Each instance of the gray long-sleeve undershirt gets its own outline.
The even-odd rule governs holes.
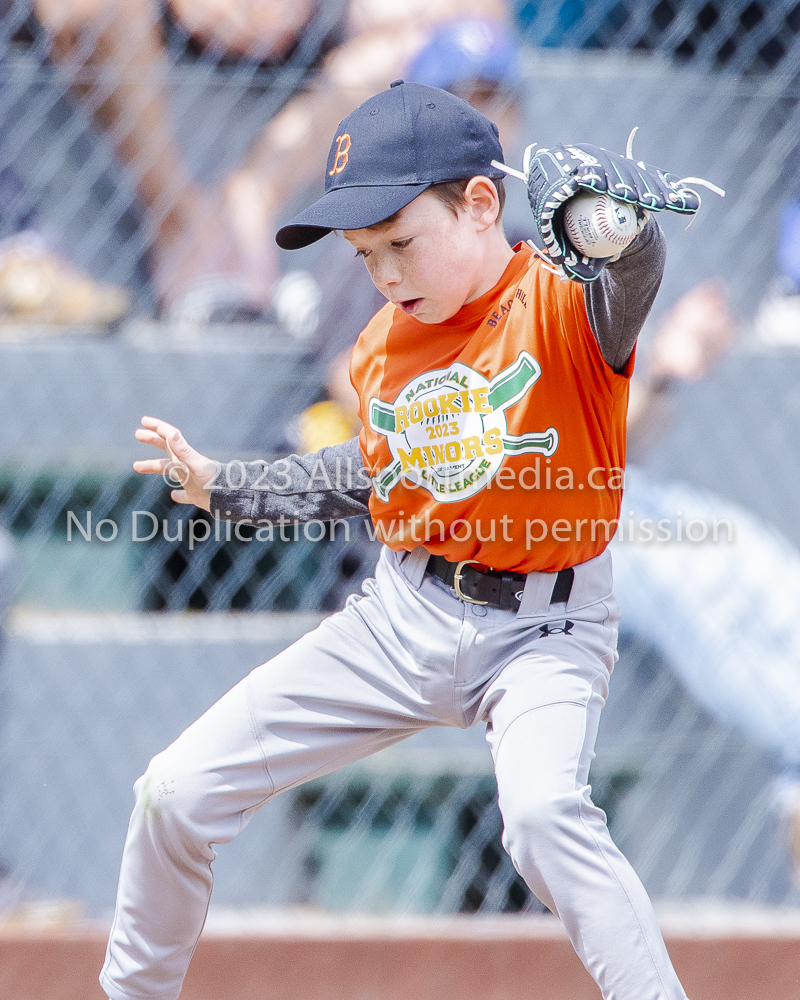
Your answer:
[[[220,466],[211,495],[211,513],[225,520],[282,523],[288,521],[330,520],[366,515],[371,490],[369,474],[363,463],[358,438],[304,456],[291,455],[271,464],[261,460],[247,463],[235,462]],[[589,323],[604,359],[614,371],[621,372],[629,359],[660,285],[666,257],[664,237],[655,219],[651,219],[640,235],[621,255],[618,261],[608,264],[597,280],[584,286],[585,303]]]
[[[589,322],[604,359],[615,372],[621,372],[629,359],[660,286],[666,259],[666,246],[663,234],[655,219],[651,218],[639,236],[622,253],[619,260],[606,266],[596,280],[584,286],[585,305]]]
[[[331,520],[367,514],[371,487],[369,474],[362,460],[358,439],[354,438],[340,445],[326,447],[305,456],[291,455],[271,464],[261,460],[243,463],[235,462],[220,466],[216,479],[220,487],[211,491],[211,514],[226,520],[240,521],[245,520],[279,522],[281,518],[291,521]],[[227,487],[228,482],[236,484],[236,488]]]

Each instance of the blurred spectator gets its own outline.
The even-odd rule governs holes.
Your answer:
[[[778,243],[778,278],[781,290],[788,294],[796,295],[800,293],[800,198],[784,206],[781,213]]]
[[[623,625],[655,641],[686,688],[715,719],[737,728],[771,756],[777,773],[774,799],[784,821],[796,878],[800,883],[800,623],[796,612],[800,604],[800,552],[752,513],[686,484],[659,482],[634,465],[627,470],[621,527],[647,519],[653,527],[663,521],[674,532],[672,545],[616,539],[614,546],[615,589],[623,609]],[[690,290],[664,318],[656,334],[643,376],[634,379],[628,428],[630,451],[642,459],[651,444],[654,429],[667,427],[675,389],[686,381],[699,379],[730,346],[735,329],[723,285],[709,281]],[[674,535],[679,518],[684,526],[695,521],[694,535],[675,545]],[[723,526],[714,542],[713,523]],[[709,537],[697,540],[705,524]]]
[[[322,447],[344,443],[357,435],[361,429],[358,414],[359,400],[349,378],[350,349],[338,354],[329,367],[325,387],[326,399],[314,403],[299,415],[295,425],[290,428],[289,435],[290,446],[304,454],[317,451]]]
[[[662,319],[648,357],[639,361],[631,384],[628,417],[628,459],[632,462],[641,462],[658,434],[662,433],[671,419],[672,391],[681,381],[696,381],[704,375],[714,361],[728,350],[735,328],[735,322],[729,311],[726,288],[721,281],[712,279],[699,284],[686,293]]]
[[[518,87],[520,76],[520,57],[519,46],[507,26],[498,20],[485,17],[463,17],[433,28],[423,47],[411,61],[403,75],[411,81],[448,90],[469,103],[496,123],[500,130],[501,142],[507,140],[516,131]]]
[[[778,239],[776,276],[771,292],[761,303],[755,322],[756,335],[762,342],[775,346],[800,346],[800,198],[783,206],[780,216]]]
[[[270,307],[277,275],[277,253],[272,239],[280,211],[319,176],[332,132],[350,109],[395,78],[424,44],[431,27],[458,16],[506,19],[504,0],[409,0],[401,6],[388,0],[300,0],[292,4],[259,0],[170,0],[169,17],[184,28],[192,45],[212,58],[265,61],[291,68],[285,85],[304,84],[258,138],[245,162],[210,190],[202,187],[191,177],[176,142],[168,106],[169,59],[164,42],[162,7],[154,0],[34,0],[36,14],[52,40],[51,56],[69,71],[75,89],[109,137],[119,157],[134,173],[139,198],[146,209],[153,242],[153,283],[162,309],[176,316],[202,302],[213,319],[213,301],[219,302],[224,318],[246,318]],[[305,70],[322,67],[310,81]],[[333,39],[342,43],[328,52]]]
[[[23,181],[10,165],[0,169],[0,218],[14,234],[0,240],[0,326],[23,324],[44,327],[75,324],[100,331],[120,320],[130,309],[131,297],[126,290],[100,282],[82,273],[49,245],[39,230],[35,213],[29,210],[18,212],[18,206],[22,201]]]
[[[124,289],[100,282],[84,274],[50,249],[37,231],[24,231],[0,242],[0,326],[21,324],[46,328],[67,325],[76,325],[103,332],[124,317],[130,309],[131,295]]]

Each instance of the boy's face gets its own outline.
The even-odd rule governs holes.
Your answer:
[[[479,234],[486,228],[467,207],[456,215],[434,195],[426,191],[401,210],[393,222],[364,229],[344,231],[344,236],[363,258],[375,286],[389,300],[422,323],[435,324],[450,318],[466,303],[475,298],[483,277],[484,254]]]

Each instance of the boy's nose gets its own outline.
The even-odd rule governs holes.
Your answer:
[[[399,284],[402,278],[401,273],[392,260],[384,260],[376,263],[372,275],[373,281],[380,290],[387,290]]]

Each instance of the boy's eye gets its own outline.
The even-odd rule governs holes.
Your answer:
[[[408,237],[408,239],[392,241],[391,246],[394,248],[403,249],[407,247],[411,243],[412,239]]]
[[[360,250],[356,250],[355,257],[361,257],[365,258],[369,255],[370,251],[368,250],[358,249]]]

